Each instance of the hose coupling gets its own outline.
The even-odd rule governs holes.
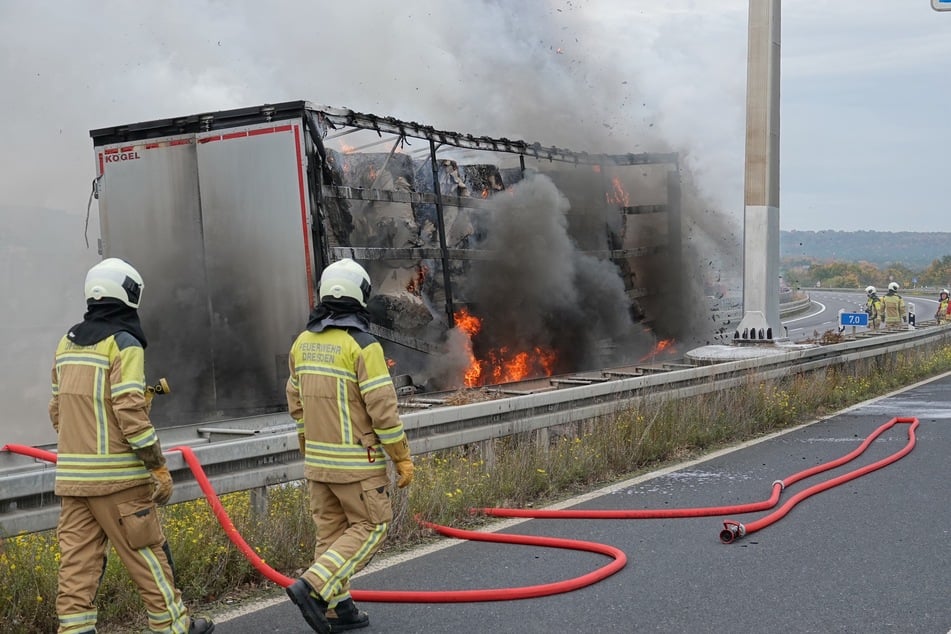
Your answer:
[[[781,480],[775,480],[772,484],[772,486],[779,485],[780,485],[780,489],[782,492],[785,488],[785,483]]]
[[[159,379],[158,383],[154,386],[150,385],[146,386],[146,393],[153,394],[167,394],[171,392],[169,384],[165,377]]]
[[[724,522],[724,528],[719,535],[721,542],[727,544],[732,543],[736,539],[746,535],[746,530],[744,524],[734,521],[728,520]]]

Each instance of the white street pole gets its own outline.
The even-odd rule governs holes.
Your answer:
[[[746,156],[745,161],[744,264],[744,284],[743,293],[744,317],[734,333],[734,342],[770,343],[784,337],[779,312],[779,194],[780,188],[779,155],[780,127],[780,0],[749,0]]]

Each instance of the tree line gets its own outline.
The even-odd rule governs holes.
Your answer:
[[[881,267],[866,261],[851,262],[843,261],[823,261],[809,257],[789,257],[782,259],[780,268],[784,284],[792,288],[816,287],[817,283],[823,287],[842,288],[864,288],[870,284],[882,290],[891,282],[895,281],[903,288],[925,287],[942,288],[951,288],[951,255],[946,255],[932,261],[930,265],[920,269],[910,267],[902,263],[893,263]]]

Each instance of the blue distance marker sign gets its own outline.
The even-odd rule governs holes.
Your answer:
[[[861,312],[844,312],[840,314],[840,326],[861,326],[868,327],[868,314]]]
[[[931,0],[932,8],[937,11],[951,11],[951,0]]]

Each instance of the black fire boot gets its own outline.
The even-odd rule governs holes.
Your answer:
[[[189,630],[189,634],[211,634],[215,628],[215,624],[211,619],[203,618],[191,618]]]
[[[331,631],[334,632],[357,629],[369,626],[369,618],[367,613],[359,610],[351,598],[340,602],[333,608],[327,612],[326,617],[328,622],[331,626]]]
[[[286,588],[286,592],[293,603],[297,605],[301,612],[303,617],[310,627],[319,634],[328,634],[331,630],[325,615],[329,605],[313,592],[309,584],[302,578],[298,578],[295,582]]]

